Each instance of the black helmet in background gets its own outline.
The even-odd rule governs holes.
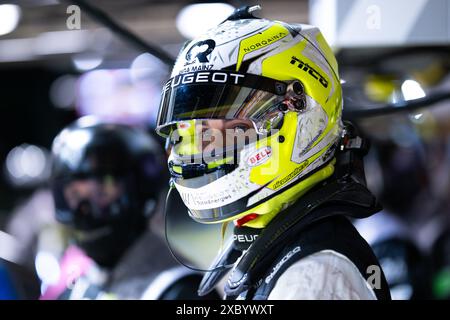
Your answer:
[[[167,185],[165,158],[161,146],[143,130],[120,124],[102,123],[90,117],[80,119],[60,132],[53,142],[52,151],[53,162],[52,167],[51,187],[55,203],[57,221],[71,228],[77,244],[100,265],[106,267],[113,267],[125,251],[148,227],[148,218],[155,212],[164,189]]]

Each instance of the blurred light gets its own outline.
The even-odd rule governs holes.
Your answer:
[[[82,53],[72,56],[72,61],[77,70],[82,71],[86,71],[94,69],[100,65],[103,61],[103,58],[97,54],[91,53]]]
[[[35,54],[42,55],[60,54],[81,52],[92,46],[92,35],[90,31],[84,30],[70,30],[68,31],[60,31],[46,32],[41,34],[34,39],[33,39],[33,49]]]
[[[403,96],[402,98],[402,94],[399,90],[395,90],[397,91],[392,92],[390,99],[390,103],[395,104],[400,103],[398,102],[403,102],[404,98]]]
[[[411,80],[407,80],[402,84],[401,88],[404,98],[405,101],[413,100],[425,97],[426,96],[424,91],[421,86],[417,81]]]
[[[161,70],[165,70],[165,67],[161,61],[152,55],[148,53],[143,53],[135,58],[131,64],[130,68],[130,72],[131,78],[133,82],[137,82],[144,79],[149,79],[157,73],[160,74]]]
[[[56,79],[52,84],[50,90],[50,99],[55,106],[59,108],[65,109],[69,109],[73,107],[75,103],[76,97],[76,85],[77,77],[70,75],[65,75]]]
[[[80,78],[79,90],[83,94],[97,96],[112,95],[114,91],[114,78],[113,71],[105,70],[96,70],[87,73]],[[95,102],[101,104],[101,100]]]
[[[96,117],[92,115],[87,115],[89,116],[85,116],[78,119],[77,122],[80,128],[84,128],[96,125],[102,122]]]
[[[5,40],[0,40],[0,61],[2,62],[19,61],[23,61],[30,60],[34,58],[33,49],[33,42],[29,39],[9,39]]]
[[[225,3],[201,3],[185,6],[179,13],[176,18],[176,25],[179,32],[185,37],[189,39],[192,39],[200,35],[209,29],[216,26],[223,21],[234,12],[235,8],[229,4]]]
[[[60,275],[60,269],[58,260],[55,256],[50,253],[40,251],[42,252],[38,252],[35,261],[35,266],[36,272],[38,276],[44,284],[48,285],[49,284],[54,284],[58,282]]]
[[[73,150],[71,151],[77,152],[86,144],[88,143],[91,138],[91,134],[89,131],[85,130],[76,130],[78,131],[71,132],[67,138],[66,143],[68,145],[68,149]],[[66,155],[62,155],[60,156],[68,159],[66,160],[68,160],[74,157],[71,155],[66,157]],[[74,161],[75,164],[79,161]]]
[[[10,175],[15,178],[18,179],[22,178],[24,176],[24,172],[20,166],[20,160],[23,154],[23,148],[21,147],[16,147],[9,152],[6,159],[6,167]]]
[[[21,14],[21,10],[19,6],[12,4],[2,4],[4,5],[0,5],[0,36],[3,35],[7,34],[11,32],[17,27]]]
[[[13,148],[7,156],[6,162],[6,166],[8,171],[12,177],[19,179],[25,177],[36,178],[42,175],[45,169],[46,163],[46,158],[44,153],[39,147],[31,145],[24,145]]]
[[[43,182],[50,176],[50,164],[48,151],[40,147],[33,145],[23,144],[12,149],[6,157],[5,168],[7,176],[11,183],[16,186],[33,186]]]
[[[97,70],[87,72],[80,77],[79,81],[76,108],[80,116],[93,115],[102,121],[131,124],[136,125],[147,125],[153,122],[156,116],[160,98],[161,84],[155,78],[160,79],[154,72],[151,77],[147,76],[151,69],[146,70],[137,66],[154,66],[153,61],[146,55],[141,55],[135,60],[131,69]],[[133,70],[134,72],[134,78],[137,82],[133,81]]]
[[[410,114],[409,117],[412,122],[412,123],[420,125],[425,123],[428,122],[432,121],[433,117],[430,112],[426,111],[421,111],[421,112],[414,114]]]
[[[36,146],[32,145],[25,147],[24,151],[20,160],[22,169],[23,168],[24,174],[34,178],[40,176],[43,172],[45,168],[45,163],[46,161],[45,156],[42,150]]]
[[[407,284],[400,284],[390,289],[392,300],[410,300],[413,294],[413,289],[411,285]]]
[[[84,30],[71,30],[65,31],[44,32],[32,38],[10,39],[0,40],[0,62],[19,61],[25,61],[40,58],[40,56],[51,55],[80,53],[89,50],[103,50],[108,44],[111,38],[104,32],[95,32]]]

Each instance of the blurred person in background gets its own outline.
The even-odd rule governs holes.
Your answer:
[[[372,148],[366,160],[366,170],[369,189],[377,196],[384,209],[377,215],[354,222],[363,237],[369,242],[383,267],[390,287],[393,299],[431,299],[431,271],[429,257],[432,245],[438,236],[448,224],[448,209],[444,207],[448,200],[448,164],[447,147],[443,141],[448,134],[448,101],[436,103],[431,97],[450,89],[448,47],[430,47],[394,48],[377,51],[364,55],[358,60],[344,54],[340,57],[344,66],[343,75],[347,81],[343,88],[349,98],[346,102],[347,109],[364,111],[364,107],[373,110],[389,105],[398,110],[420,98],[431,101],[420,109],[404,113],[357,119],[365,134],[372,140]]]
[[[177,266],[161,237],[161,227],[148,222],[160,213],[167,182],[164,165],[164,154],[157,142],[140,129],[118,124],[102,123],[91,117],[84,117],[66,128],[55,138],[52,149],[53,156],[51,188],[55,204],[56,220],[66,227],[70,243],[56,268],[58,276],[53,283],[44,283],[41,299],[177,299],[195,299],[200,276],[182,267]]]
[[[418,201],[423,201],[428,187],[428,178],[423,155],[422,144],[415,144],[407,147],[399,145],[392,141],[382,141],[374,139],[372,146],[372,152],[367,163],[369,186],[378,196],[383,207],[382,211],[378,214],[368,218],[355,221],[355,225],[362,236],[366,239],[373,249],[383,268],[394,300],[413,300],[430,298],[429,286],[430,272],[427,259],[413,232],[413,214]]]

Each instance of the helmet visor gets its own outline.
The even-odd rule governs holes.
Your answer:
[[[166,137],[170,135],[174,124],[178,121],[197,119],[241,119],[252,120],[258,128],[264,125],[262,120],[272,113],[278,111],[278,105],[283,102],[287,87],[287,83],[256,75],[222,71],[205,71],[178,75],[170,79],[164,87],[156,129],[159,134]]]
[[[118,218],[123,214],[125,186],[123,179],[119,179],[109,175],[96,178],[82,178],[56,182],[53,191],[57,212],[57,218],[60,222],[70,224],[80,229],[91,229],[99,227],[109,222]]]

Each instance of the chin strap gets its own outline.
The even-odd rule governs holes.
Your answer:
[[[172,180],[170,180],[169,185],[169,189],[166,198],[164,210],[164,214],[165,240],[168,248],[170,252],[173,257],[179,264],[184,266],[194,271],[197,271],[202,272],[203,270],[195,268],[184,263],[178,256],[174,251],[170,243],[168,235],[168,222],[167,224],[168,217],[167,217],[169,210],[168,211],[171,196],[172,192],[175,188],[174,184],[173,184]]]
[[[230,270],[242,254],[242,251],[236,249],[234,245],[233,240],[227,243],[225,250],[224,249],[220,255],[219,254],[209,268],[210,270],[205,273],[201,282],[199,286],[198,293],[199,296],[204,296],[214,290],[217,284]]]

